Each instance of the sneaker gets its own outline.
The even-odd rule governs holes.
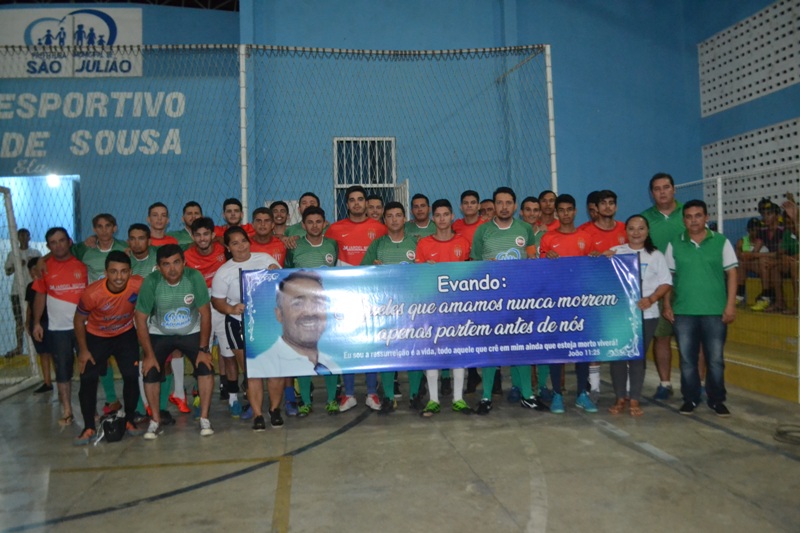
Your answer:
[[[169,411],[165,410],[160,410],[160,423],[162,426],[173,425],[177,422],[175,420]]]
[[[433,401],[429,401],[422,412],[420,416],[427,417],[431,417],[435,414],[440,413],[440,404]]]
[[[421,403],[420,396],[416,395],[411,397],[409,401],[409,406],[411,410],[418,411],[422,410],[423,407]]]
[[[149,423],[147,431],[144,434],[144,440],[154,440],[158,438],[163,432],[162,428],[155,421],[151,420]]]
[[[685,401],[681,407],[680,406],[679,413],[682,415],[692,415],[697,405],[693,402],[689,401]]]
[[[394,395],[395,399],[402,399],[402,393],[399,382],[396,378],[394,381]]]
[[[762,312],[769,307],[771,303],[768,298],[760,298],[752,307],[751,305],[751,310],[759,312]]]
[[[287,416],[297,416],[299,413],[299,407],[297,403],[298,402],[293,402],[289,401],[291,402],[285,402],[285,409]]]
[[[253,414],[252,406],[248,404],[246,408],[243,409],[241,414],[240,416],[240,420],[248,420],[252,418],[254,413]]]
[[[337,401],[341,401],[341,398],[344,396],[343,391],[343,386],[341,382],[341,380],[337,385],[336,390],[335,397]]]
[[[49,385],[44,383],[41,386],[34,390],[34,394],[39,394],[47,392],[52,392],[53,388],[52,384]]]
[[[476,412],[479,415],[488,415],[492,408],[492,404],[491,400],[482,399],[479,403]]]
[[[254,432],[258,432],[265,431],[266,427],[266,423],[264,417],[260,415],[256,417],[255,417],[252,428]]]
[[[588,413],[595,413],[598,411],[597,407],[590,397],[589,394],[584,391],[577,397],[576,401],[575,406],[582,409]]]
[[[229,405],[229,410],[232,417],[233,418],[240,418],[240,417],[242,413],[242,408],[241,404],[238,400],[234,400],[233,404]]]
[[[521,407],[531,409],[538,411],[549,411],[548,407],[543,403],[540,398],[534,396],[527,399],[524,398],[520,399],[520,403]]]
[[[521,401],[522,399],[521,392],[519,388],[515,386],[512,386],[507,396],[508,402],[513,404]]]
[[[143,434],[145,430],[138,428],[135,422],[128,421],[126,424],[126,431],[127,435],[132,436],[138,436]]]
[[[327,413],[330,415],[334,415],[339,413],[340,412],[339,403],[335,400],[332,401],[327,403],[325,408]]]
[[[379,397],[374,393],[372,394],[367,394],[366,399],[366,404],[370,409],[378,411],[381,409],[381,403]]]
[[[457,401],[452,404],[452,411],[468,415],[474,412],[470,406],[462,399]]]
[[[444,396],[448,396],[453,393],[452,384],[452,378],[442,378],[440,386],[440,395]]]
[[[134,424],[138,424],[144,421],[147,417],[146,415],[139,413],[141,412],[135,411],[133,420]]]
[[[737,295],[736,298],[736,305],[738,306],[742,306],[745,302],[746,299],[745,296],[741,295]]]
[[[103,413],[105,417],[120,410],[122,407],[121,403],[117,400],[111,403],[105,403],[103,409]]]
[[[468,375],[465,393],[469,394],[475,392],[478,386],[481,382],[481,377],[477,372],[473,373],[468,371]]]
[[[378,413],[380,415],[386,415],[391,413],[395,410],[397,402],[394,399],[384,398],[381,403],[380,410]]]
[[[147,417],[152,418],[152,410],[150,406],[148,405],[149,406],[145,406],[146,412]]]
[[[564,405],[563,398],[562,394],[554,393],[553,392],[553,396],[550,407],[550,412],[556,414],[563,414],[565,411]]]
[[[312,409],[310,405],[304,404],[300,406],[299,405],[298,413],[298,417],[306,417],[311,413]]]
[[[539,391],[540,392],[539,396],[542,402],[549,403],[552,401],[553,397],[553,391],[549,389],[545,388],[540,388]]]
[[[339,411],[344,412],[351,409],[357,405],[357,401],[355,397],[351,396],[343,395],[339,403]]]
[[[673,394],[673,390],[671,386],[666,387],[660,384],[657,388],[656,392],[653,397],[654,400],[665,401],[669,399]]]
[[[173,395],[175,394],[171,394],[169,398],[169,402],[176,406],[181,413],[190,413],[191,411],[186,402],[185,398],[180,398]]]
[[[274,428],[279,428],[284,425],[284,421],[281,415],[279,408],[274,410],[269,410],[269,413],[271,421],[271,426]]]
[[[205,418],[200,418],[200,436],[210,436],[214,434],[214,431],[210,423],[209,419]]]
[[[729,417],[731,413],[725,405],[725,404],[721,402],[717,403],[710,403],[709,401],[708,406],[720,417]]]
[[[95,429],[87,428],[82,431],[80,435],[73,440],[73,446],[82,446],[87,445],[95,441],[97,437]]]

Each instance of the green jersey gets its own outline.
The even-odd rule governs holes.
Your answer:
[[[147,255],[142,260],[138,259],[132,254],[130,255],[132,272],[133,275],[139,275],[146,278],[151,272],[155,272],[157,269],[157,265],[156,258],[157,248],[153,246],[149,246]]]
[[[182,229],[166,233],[167,236],[173,237],[177,240],[179,245],[184,251],[193,244],[193,239],[191,233],[184,227]]]
[[[377,259],[382,264],[402,264],[415,263],[417,239],[411,235],[404,234],[404,238],[398,242],[394,241],[387,235],[381,237],[372,242],[368,248],[361,263],[362,266],[373,265]]]
[[[189,335],[200,331],[200,308],[210,302],[209,292],[202,274],[198,271],[185,266],[181,280],[174,286],[170,285],[164,278],[160,272],[153,272],[146,277],[140,290],[136,306],[136,310],[149,316],[148,323],[148,330],[151,334],[164,335]]]
[[[335,240],[324,237],[320,245],[312,245],[305,237],[298,239],[296,244],[296,248],[292,250],[287,250],[287,256],[285,262],[285,268],[306,268],[331,267],[336,264],[338,253],[338,247]]]
[[[405,223],[404,230],[404,235],[414,237],[417,241],[422,238],[435,234],[436,230],[435,224],[430,219],[426,227],[419,227],[415,221],[412,220]]]
[[[658,250],[664,252],[668,244],[683,233],[686,229],[683,222],[683,204],[676,201],[676,207],[669,215],[665,215],[654,205],[640,214],[649,222],[649,234],[654,244]]]
[[[479,226],[474,235],[470,257],[474,260],[486,260],[490,259],[501,260],[524,259],[528,257],[527,249],[534,244],[535,240],[532,227],[527,223],[513,218],[511,225],[507,228],[499,228],[494,220],[488,222]]]
[[[109,252],[113,250],[124,251],[127,249],[127,242],[115,239],[110,249],[102,250],[98,247],[93,248],[89,247],[82,243],[72,246],[73,255],[87,266],[88,276],[88,282],[91,283],[105,277],[105,260]]]

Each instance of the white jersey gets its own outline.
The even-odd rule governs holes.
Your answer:
[[[213,279],[211,289],[211,298],[225,299],[229,305],[236,305],[242,302],[241,294],[240,275],[241,270],[257,270],[266,269],[273,265],[280,267],[279,263],[270,255],[265,253],[252,253],[248,260],[241,262],[237,262],[231,259],[222,265],[216,272]],[[241,320],[241,315],[228,315],[237,320]]]

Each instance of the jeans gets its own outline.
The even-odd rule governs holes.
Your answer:
[[[700,346],[702,345],[707,364],[706,389],[709,404],[721,403],[726,400],[726,391],[724,383],[724,365],[723,350],[726,338],[727,325],[722,322],[722,317],[717,315],[694,316],[690,315],[676,315],[674,323],[675,333],[680,353],[681,389],[683,400],[699,404],[701,397],[701,388],[698,367],[698,358]]]

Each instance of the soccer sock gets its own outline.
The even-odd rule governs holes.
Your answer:
[[[550,369],[549,365],[536,365],[537,375],[537,385],[540,390],[547,389],[547,381],[550,375]]]
[[[451,374],[450,369],[442,369],[440,373],[442,379],[449,379],[451,378]]]
[[[520,365],[511,367],[512,375],[512,380],[516,369],[516,372],[522,397],[526,399],[529,399],[534,396],[532,385],[532,369],[531,365]]]
[[[335,401],[339,375],[333,374],[327,375],[324,378],[327,394],[327,402],[329,403]]]
[[[296,393],[294,387],[292,386],[288,386],[290,387],[285,387],[284,394],[285,403],[297,402],[296,396]]]
[[[160,391],[160,403],[159,410],[167,410],[169,404],[168,400],[173,384],[173,376],[171,375],[167,375],[165,380],[162,384]]]
[[[296,380],[299,390],[301,399],[303,404],[311,406],[311,385],[312,381],[310,376],[301,376],[296,378]],[[334,391],[334,398],[335,396],[335,389]]]
[[[427,381],[429,391],[430,401],[437,403],[439,403],[438,390],[437,383],[438,381],[439,371],[435,369],[425,370],[425,374]]]
[[[380,372],[380,379],[381,383],[384,393],[384,397],[393,400],[394,398],[394,372]]]
[[[590,390],[594,392],[600,392],[600,368],[599,364],[590,364],[589,369],[589,376]]]
[[[409,394],[411,397],[419,395],[419,391],[422,380],[423,375],[423,371],[415,370],[417,371],[408,371],[409,387]]]
[[[466,371],[462,368],[452,370],[453,380],[453,401],[456,402],[463,399],[463,392],[465,381]]]
[[[519,366],[510,366],[510,372],[512,387],[516,387],[521,390],[522,388],[521,381],[519,373]]]
[[[174,391],[173,393],[175,397],[185,400],[184,379],[184,357],[173,357],[171,361],[171,365],[173,373],[174,385]]]
[[[137,405],[136,411],[141,414],[145,414],[146,410],[147,402],[144,390],[143,382],[143,378],[140,372],[138,379],[138,383],[140,394],[139,401]]]
[[[233,406],[234,403],[238,401],[238,393],[236,392],[230,392],[229,395],[229,406]]]
[[[672,385],[670,381],[662,381],[660,382],[661,386],[662,386],[666,388],[672,388]]]
[[[106,402],[110,404],[115,402],[118,400],[115,389],[114,382],[114,377],[113,370],[109,361],[107,371],[105,375],[101,376],[100,380],[105,394]]]
[[[497,372],[497,367],[484,367],[482,370],[482,378],[483,388],[482,399],[491,401],[492,390],[496,372]]]

